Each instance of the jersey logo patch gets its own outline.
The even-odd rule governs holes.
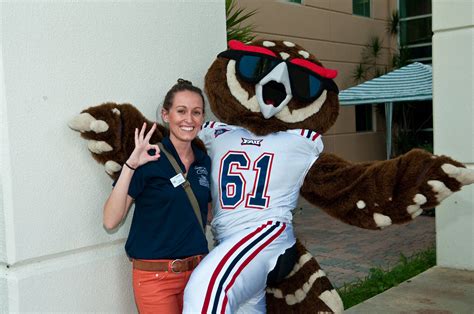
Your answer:
[[[214,131],[214,134],[215,138],[216,138],[221,135],[228,131],[231,131],[228,129],[221,128],[223,129],[218,129]]]
[[[201,166],[195,166],[195,168],[196,174],[201,175],[208,175],[208,172],[206,168]]]
[[[264,139],[253,139],[241,138],[242,140],[241,145],[252,145],[260,147],[263,140]]]
[[[210,188],[210,184],[207,178],[205,177],[207,176],[201,175],[199,178],[199,183],[200,185],[205,187],[209,189]]]

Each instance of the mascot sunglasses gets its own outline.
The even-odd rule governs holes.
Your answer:
[[[338,88],[332,79],[324,77],[305,66],[299,66],[293,62],[305,63],[316,68],[323,74],[332,78],[338,75],[336,71],[320,67],[306,60],[296,59],[283,60],[265,53],[254,51],[241,50],[233,49],[231,44],[231,49],[222,52],[217,56],[224,58],[231,59],[236,61],[236,71],[238,76],[244,81],[249,83],[256,84],[282,62],[286,63],[289,75],[292,92],[294,97],[303,101],[312,101],[318,98],[324,90],[332,91],[338,93]],[[244,46],[248,48],[253,46]]]

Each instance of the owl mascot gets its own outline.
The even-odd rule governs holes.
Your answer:
[[[434,208],[445,198],[463,186],[474,182],[474,172],[449,157],[433,155],[425,151],[416,149],[391,160],[359,163],[351,163],[333,154],[324,152],[322,135],[335,123],[339,112],[338,89],[333,80],[338,73],[334,70],[326,68],[310,53],[302,47],[289,41],[258,40],[246,44],[236,41],[229,41],[229,49],[219,54],[208,70],[205,79],[205,88],[212,112],[221,120],[205,122],[199,135],[212,161],[211,185],[214,217],[212,227],[218,244],[195,270],[185,293],[185,312],[252,312],[287,313],[343,312],[342,301],[318,263],[294,237],[291,212],[300,194],[313,205],[327,212],[330,216],[352,225],[369,229],[381,229],[394,224],[406,223],[420,215],[424,208]],[[134,129],[142,127],[143,122],[152,123],[130,104],[105,103],[85,110],[69,122],[71,129],[80,131],[95,159],[105,165],[106,172],[113,178],[117,178],[122,166],[134,148]],[[159,142],[167,131],[160,124],[150,142]],[[284,235],[284,241],[277,242]]]

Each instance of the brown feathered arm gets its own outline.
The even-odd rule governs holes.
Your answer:
[[[344,160],[332,154],[322,154],[310,170],[301,189],[301,193],[308,201],[324,210],[330,215],[350,224],[369,229],[376,229],[409,221],[421,214],[422,210],[436,206],[445,198],[463,186],[474,182],[474,170],[467,169],[460,163],[446,156],[435,156],[423,150],[415,149],[399,157],[389,160],[355,164]]]
[[[111,178],[117,179],[123,164],[128,158],[134,148],[134,132],[135,128],[141,128],[145,121],[147,124],[147,130],[149,130],[154,122],[145,118],[138,109],[129,104],[104,103],[84,110],[70,121],[68,125],[73,129],[80,132],[82,137],[88,141],[87,145],[92,154],[93,158],[105,166],[105,169]],[[162,125],[157,124],[157,128],[149,143],[158,143],[168,131]]]

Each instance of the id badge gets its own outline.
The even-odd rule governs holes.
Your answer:
[[[170,178],[170,180],[172,184],[175,188],[179,186],[186,181],[182,173],[180,173],[174,176],[175,177]]]

